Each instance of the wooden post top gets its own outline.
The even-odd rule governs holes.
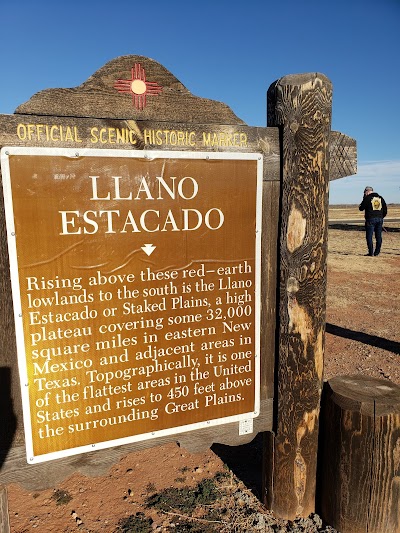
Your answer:
[[[15,115],[26,115],[85,118],[167,122],[193,124],[247,125],[226,104],[216,101],[195,96],[170,72],[162,65],[156,61],[147,57],[138,55],[126,55],[111,60],[98,70],[83,83],[75,88],[50,88],[38,92],[15,110]],[[357,173],[357,153],[355,140],[340,132],[331,131],[329,143],[330,160],[329,177],[330,181]],[[325,75],[318,73],[303,73],[284,76],[269,86],[269,93],[278,87],[297,85],[304,87],[309,84],[311,88],[314,83],[331,83]]]
[[[192,95],[188,89],[172,74],[163,66],[155,60],[143,56],[128,55],[116,58],[108,62],[78,87],[46,89],[33,95],[30,100],[22,104],[16,109],[15,113],[54,116],[106,118],[133,120],[149,120],[191,123],[203,123],[244,124],[226,104]]]
[[[352,375],[348,376],[337,376],[327,382],[334,395],[332,399],[336,404],[348,410],[358,411],[368,416],[383,416],[389,413],[400,413],[400,386],[396,384],[386,380],[358,375]]]

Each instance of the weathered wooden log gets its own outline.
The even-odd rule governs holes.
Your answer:
[[[342,533],[400,533],[400,386],[387,381],[363,376],[342,376],[334,378],[325,384],[321,414],[320,485],[320,514],[323,519]]]
[[[318,423],[323,363],[326,298],[327,224],[329,169],[329,151],[332,87],[330,81],[322,74],[302,74],[283,77],[271,86],[268,92],[268,126],[280,126],[282,133],[282,185],[281,206],[279,316],[275,435],[270,436],[265,455],[272,454],[265,467],[265,502],[279,517],[290,519],[300,516],[307,516],[315,510],[315,495],[318,437]]]

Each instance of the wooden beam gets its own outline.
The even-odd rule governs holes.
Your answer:
[[[237,446],[245,444],[253,440],[256,434],[267,431],[272,427],[272,399],[261,400],[261,415],[254,419],[254,433],[239,435],[237,422],[226,424],[217,428],[213,427],[155,438],[154,440],[145,440],[129,444],[66,457],[33,465],[27,464],[25,445],[14,446],[0,454],[6,457],[0,468],[0,484],[18,483],[27,490],[40,490],[53,487],[75,472],[79,472],[83,475],[92,477],[105,475],[109,468],[123,457],[129,453],[167,444],[173,442],[177,442],[190,453],[198,453],[210,448],[213,443],[227,444],[231,446]],[[270,382],[266,371],[263,376],[266,388]]]
[[[357,173],[357,149],[355,140],[339,132],[332,131],[330,135],[329,150],[330,156],[329,179],[331,181],[348,176],[353,175]]]
[[[53,88],[43,90],[35,94],[26,102],[21,104],[15,111],[16,115],[30,115],[64,117],[68,120],[72,117],[97,119],[101,118],[129,120],[161,120],[165,122],[241,125],[245,124],[226,104],[216,101],[195,96],[170,72],[158,62],[144,56],[126,55],[109,61],[79,86],[72,88]],[[115,88],[116,80],[129,77],[134,64],[140,64],[150,79],[157,82],[162,89],[159,95],[149,98],[149,105],[138,111],[132,104],[131,96],[126,94],[122,96]],[[329,179],[333,180],[355,174],[357,170],[356,141],[340,132],[331,132],[330,148],[331,165]]]
[[[266,453],[271,454],[266,463],[266,505],[280,517],[290,519],[300,516],[306,517],[315,510],[315,496],[319,408],[322,383],[325,319],[329,161],[332,87],[330,81],[322,74],[302,74],[285,77],[272,84],[268,92],[268,126],[280,126],[282,138],[282,183],[281,206],[279,304],[278,347],[275,434],[266,446]]]

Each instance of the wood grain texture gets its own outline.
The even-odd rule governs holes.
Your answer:
[[[357,148],[355,140],[339,132],[332,131],[330,135],[329,149],[330,155],[330,160],[329,179],[330,181],[353,175],[357,173]]]
[[[133,120],[152,120],[169,122],[239,125],[245,123],[224,103],[195,96],[170,72],[162,65],[155,60],[142,56],[128,55],[115,58],[103,66],[78,87],[72,88],[49,88],[37,93],[16,109],[15,114],[61,117],[84,117]],[[330,174],[330,180],[355,174],[357,170],[356,144],[354,140],[338,132],[332,132],[330,146],[332,164]],[[146,80],[157,83],[163,89],[159,95],[148,96],[146,106],[138,111],[133,104],[131,93],[119,93],[113,86],[117,79],[130,79],[132,67],[139,63],[146,73]]]
[[[0,437],[0,468],[6,451],[10,446],[24,443],[22,413],[21,390],[17,362],[16,343],[10,275],[3,198],[3,190],[0,186],[0,402],[2,418],[2,429]]]
[[[262,240],[262,268],[261,307],[262,311],[261,316],[261,352],[262,356],[261,363],[261,398],[274,398],[274,393],[275,354],[276,350],[275,344],[276,310],[277,269],[278,261],[277,257],[278,251],[279,223],[279,207],[280,185],[280,181],[271,181],[269,182],[264,182],[263,191],[263,217]]]
[[[268,91],[268,125],[281,127],[283,159],[281,206],[279,308],[276,414],[275,435],[268,446],[268,453],[272,454],[265,477],[269,484],[266,488],[266,504],[279,516],[286,519],[308,515],[315,510],[315,492],[318,439],[318,424],[323,365],[326,295],[327,223],[329,165],[329,142],[331,118],[332,87],[330,81],[322,74],[304,74],[284,77],[273,84]]]
[[[18,107],[15,112],[21,114],[49,115],[53,116],[107,118],[168,121],[187,123],[245,124],[242,120],[236,116],[226,104],[194,96],[189,91],[184,85],[163,66],[155,60],[142,56],[128,55],[116,58],[107,63],[97,71],[86,81],[76,88],[57,88],[43,90],[32,96],[30,100]],[[136,109],[132,102],[132,95],[128,93],[119,93],[113,86],[118,79],[130,79],[132,66],[139,63],[145,71],[147,81],[156,83],[163,88],[159,95],[147,96],[147,105],[141,110]]]
[[[28,465],[26,461],[26,454],[24,446],[13,447],[8,453],[0,472],[0,483],[18,483],[28,490],[38,490],[52,487],[75,472],[79,472],[87,476],[102,476],[122,457],[129,453],[178,441],[180,445],[191,453],[195,453],[209,449],[213,443],[225,444],[236,446],[248,443],[260,432],[269,431],[272,426],[273,406],[272,399],[261,401],[261,415],[254,420],[254,430],[253,434],[239,435],[238,423],[227,424],[179,434],[167,436],[116,447],[99,450],[33,465]]]
[[[245,125],[208,124],[204,121],[197,124],[186,124],[170,121],[165,122],[144,120],[121,120],[105,118],[99,119],[90,118],[48,117],[36,115],[0,115],[0,147],[9,146],[20,146],[68,148],[74,148],[81,150],[88,148],[101,149],[136,150],[152,150],[222,152],[258,152],[262,154],[264,159],[264,180],[280,180],[280,150],[279,133],[277,128],[250,127]],[[150,131],[193,133],[192,144],[165,143],[161,145],[152,143],[146,133]],[[73,135],[77,135],[78,141],[61,139],[55,142],[48,138],[45,130],[53,125],[63,128],[64,134],[68,129],[74,130]],[[228,140],[224,146],[223,139],[227,139],[236,133],[246,135],[246,145],[239,147],[229,144]],[[115,134],[117,130],[131,132],[131,140],[135,144],[116,142]],[[223,136],[220,145],[208,145],[203,143],[203,136],[213,139],[215,134],[219,138]],[[27,131],[28,124],[33,126],[29,139]],[[40,138],[36,133],[36,126],[40,126]],[[100,132],[104,132],[100,143]],[[59,136],[58,129],[55,134]]]
[[[400,529],[400,387],[385,380],[360,376],[338,376],[326,383],[324,389],[321,418],[320,485],[320,513],[323,519],[343,533],[398,533]]]
[[[0,485],[0,533],[10,533],[9,517],[8,510],[8,502],[7,491],[6,486]]]

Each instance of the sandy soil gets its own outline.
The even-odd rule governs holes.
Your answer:
[[[358,225],[333,224],[329,231],[326,352],[325,363],[325,379],[341,374],[358,373],[380,378],[386,378],[400,385],[400,367],[399,363],[400,343],[400,219],[396,222],[385,223],[382,252],[379,257],[366,257],[367,249],[363,224]],[[330,220],[341,218],[363,218],[353,208],[341,209],[330,211]],[[389,206],[389,216],[400,218],[400,208],[396,206]]]
[[[88,478],[76,474],[56,487],[39,492],[28,492],[15,485],[8,486],[9,510],[12,533],[22,533],[34,531],[64,533],[81,531],[87,533],[123,531],[127,532],[164,531],[188,532],[207,531],[235,531],[239,532],[262,531],[334,531],[320,524],[317,518],[296,523],[278,521],[262,506],[254,495],[260,496],[261,440],[258,436],[252,444],[234,449],[218,445],[204,453],[190,454],[174,443],[164,446],[128,455],[110,469],[108,475],[100,478]],[[359,374],[388,379],[400,385],[400,338],[399,334],[400,310],[400,222],[387,224],[381,256],[377,257],[365,257],[366,245],[362,226],[335,224],[329,232],[327,319],[325,379],[342,374]],[[214,506],[214,519],[198,514],[196,519],[186,523],[183,517],[187,512],[180,510],[160,511],[145,506],[146,497],[169,488],[196,487],[198,483],[214,476],[218,471],[223,473],[218,486],[218,504]],[[330,212],[330,219],[361,218],[351,207],[344,211]],[[143,521],[136,513],[144,513]]]

